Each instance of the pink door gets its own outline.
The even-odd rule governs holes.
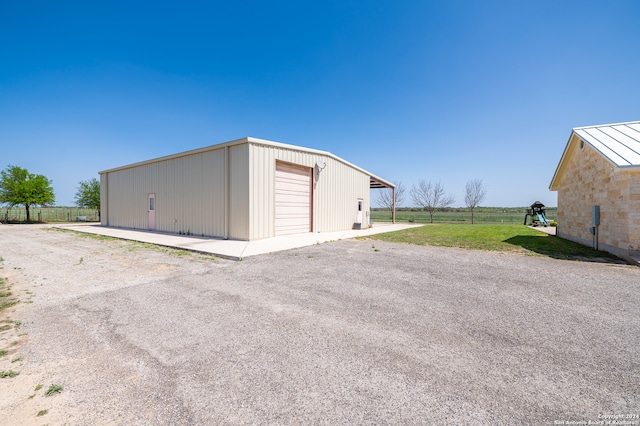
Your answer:
[[[148,229],[151,230],[155,230],[156,225],[155,222],[155,194],[149,194],[148,197]]]

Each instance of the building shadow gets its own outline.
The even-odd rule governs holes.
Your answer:
[[[554,237],[549,237],[544,235],[536,236],[518,235],[502,241],[504,242],[544,256],[556,259],[615,264],[629,264],[626,261],[607,252],[601,251],[597,251],[592,248],[565,239]]]

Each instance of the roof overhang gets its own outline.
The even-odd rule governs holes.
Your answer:
[[[395,185],[382,179],[372,175],[370,175],[370,188],[372,189],[387,188],[391,188],[389,189],[395,188]]]
[[[574,136],[579,139],[573,130],[572,131],[566,145],[560,160],[557,166],[556,170],[550,183],[549,188],[552,191],[558,191],[557,185],[559,184],[560,178],[566,167],[565,159],[569,156],[569,152],[572,145],[571,143],[574,138]]]

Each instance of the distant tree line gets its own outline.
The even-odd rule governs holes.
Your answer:
[[[32,207],[39,206],[43,207],[52,206],[55,202],[55,197],[52,185],[52,181],[43,175],[31,173],[27,170],[18,166],[10,165],[0,172],[0,203],[12,208],[18,205],[25,207],[26,217],[26,223],[32,223],[30,212]],[[100,205],[100,184],[96,177],[88,180],[80,182],[75,195],[75,202],[78,207],[96,209],[99,217]]]
[[[447,194],[442,183],[422,180],[420,180],[417,185],[413,185],[409,193],[414,205],[420,209],[429,213],[431,223],[433,223],[433,216],[436,211],[440,211],[449,207],[455,203],[455,197],[451,194]],[[472,225],[474,222],[474,212],[484,200],[487,192],[482,180],[477,178],[468,181],[465,187],[465,203],[471,212]],[[380,206],[390,209],[394,206],[400,206],[404,200],[405,189],[401,181],[394,182],[395,188],[395,203],[394,205],[393,193],[393,189],[387,189],[378,193],[377,202]]]

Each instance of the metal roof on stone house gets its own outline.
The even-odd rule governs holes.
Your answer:
[[[570,149],[571,143],[578,140],[582,143],[586,143],[598,152],[616,167],[626,169],[630,168],[635,169],[640,169],[640,121],[628,122],[593,126],[579,127],[573,129],[550,185],[550,190],[556,190],[556,183],[562,171],[564,162]]]

